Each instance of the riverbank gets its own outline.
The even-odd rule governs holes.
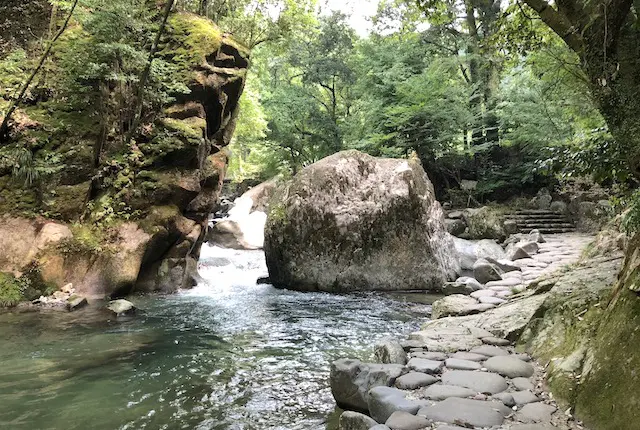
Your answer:
[[[610,295],[622,262],[622,253],[618,250],[603,256],[583,257],[590,237],[575,235],[549,235],[531,259],[518,260],[521,270],[490,285],[476,295],[475,301],[487,297],[500,297],[494,308],[473,315],[447,316],[465,313],[470,304],[458,303],[461,299],[475,300],[466,296],[449,296],[434,304],[434,310],[450,309],[440,313],[442,317],[425,323],[420,331],[411,334],[408,339],[387,340],[378,346],[380,364],[373,365],[341,359],[332,366],[332,389],[338,404],[346,408],[368,413],[375,421],[395,430],[483,428],[537,430],[556,428],[576,430],[586,428],[574,414],[567,379],[579,384],[579,369],[585,355],[577,356],[567,345],[572,336],[581,336],[573,328],[589,310]],[[368,417],[351,412],[343,414],[341,428],[345,430],[368,429],[373,423]]]

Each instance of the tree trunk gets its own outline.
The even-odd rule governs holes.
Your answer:
[[[468,28],[469,36],[468,51],[470,56],[469,63],[469,76],[472,87],[472,92],[470,96],[469,103],[470,109],[474,116],[473,122],[471,125],[471,130],[472,134],[471,141],[472,146],[484,143],[482,124],[483,113],[482,108],[482,101],[483,97],[482,84],[479,61],[479,38],[477,30],[477,23],[475,17],[475,8],[472,0],[465,0],[466,24]]]
[[[564,40],[567,45],[579,55],[584,72],[589,77],[592,95],[614,138],[624,149],[625,153],[620,155],[626,157],[629,170],[640,180],[640,73],[640,32],[636,15],[639,11],[632,12],[633,0],[595,0],[590,2],[575,0],[564,0],[554,7],[545,0],[522,0],[537,12],[543,21]]]
[[[126,144],[130,143],[141,122],[144,103],[144,89],[148,80],[152,64],[162,35],[175,0],[167,0],[163,14],[163,19],[150,50],[148,60],[144,70],[141,75],[137,93],[134,117],[130,128],[125,140]]]
[[[79,0],[75,0],[63,25],[50,42],[41,57],[38,64],[29,77],[23,84],[17,97],[11,104],[0,126],[0,142],[5,141],[8,137],[8,124],[12,115],[22,101],[30,85],[48,57],[54,44],[65,31],[77,5]]]

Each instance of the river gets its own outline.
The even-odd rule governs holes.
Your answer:
[[[167,296],[149,295],[130,299],[145,312],[131,319],[114,321],[97,304],[75,312],[0,313],[0,429],[166,429],[323,430],[331,427],[334,404],[328,385],[329,363],[339,357],[359,357],[364,360],[371,359],[373,341],[386,335],[397,335],[413,331],[425,318],[426,305],[413,301],[418,296],[369,294],[336,295],[279,290],[269,285],[256,285],[256,279],[267,274],[262,251],[234,251],[204,245],[199,271],[204,279],[194,289]]]

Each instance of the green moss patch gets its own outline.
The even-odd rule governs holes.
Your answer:
[[[193,66],[204,63],[208,55],[217,51],[220,47],[222,43],[222,34],[219,28],[217,28],[213,22],[206,18],[192,14],[186,13],[179,13],[171,16],[168,22],[168,32],[170,35],[170,42],[166,48],[162,51],[163,55],[172,57],[172,62],[176,64],[182,72],[188,72],[192,70]]]

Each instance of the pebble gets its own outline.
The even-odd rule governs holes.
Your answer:
[[[501,375],[512,378],[523,377],[529,377],[533,375],[534,369],[532,365],[512,356],[494,356],[485,361],[484,365],[489,371],[498,373]]]
[[[418,372],[432,374],[440,373],[444,363],[441,361],[432,360],[420,358],[411,358],[407,364],[407,367]]]
[[[395,382],[396,387],[400,389],[407,390],[412,390],[427,386],[435,383],[439,380],[435,377],[424,373],[415,372],[411,372],[397,378]]]
[[[495,346],[506,346],[510,345],[511,342],[509,340],[495,337],[491,336],[493,337],[488,337],[480,339],[485,343],[485,344]]]
[[[508,386],[506,380],[500,375],[492,373],[458,370],[452,370],[444,373],[442,377],[442,384],[454,385],[471,389],[478,393],[484,393],[495,394],[507,390]]]
[[[479,370],[482,366],[478,362],[467,360],[452,358],[450,358],[445,361],[445,366],[450,369],[459,370]]]
[[[506,406],[511,407],[516,405],[516,402],[512,394],[505,392],[501,393],[499,393],[492,396],[492,398],[500,401]]]

